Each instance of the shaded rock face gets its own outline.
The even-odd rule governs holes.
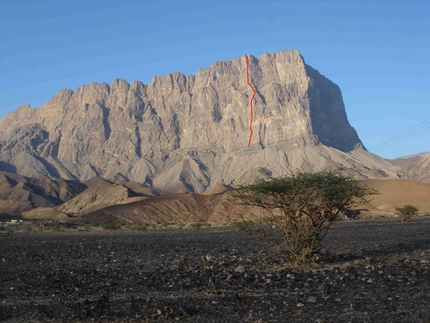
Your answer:
[[[331,82],[315,70],[309,66],[306,66],[306,72],[310,79],[308,93],[308,98],[312,128],[313,132],[318,138],[321,143],[326,146],[335,148],[343,151],[348,152],[362,145],[355,130],[348,123],[341,92],[338,86]]]
[[[306,64],[298,51],[284,51],[274,54],[265,54],[259,57],[250,56],[250,76],[257,93],[255,100],[254,133],[250,149],[247,145],[249,135],[249,100],[252,94],[246,82],[245,57],[216,63],[189,76],[178,73],[155,77],[149,85],[136,81],[131,84],[117,78],[110,86],[105,83],[93,83],[74,90],[61,90],[47,103],[36,110],[25,105],[0,120],[0,170],[14,171],[27,176],[74,179],[84,181],[97,175],[113,181],[136,181],[174,192],[191,191],[202,192],[208,187],[222,183],[228,185],[249,182],[260,176],[277,176],[294,173],[301,170],[308,171],[340,166],[348,168],[361,177],[396,176],[396,167],[366,151],[355,131],[348,123],[340,90],[337,86]]]

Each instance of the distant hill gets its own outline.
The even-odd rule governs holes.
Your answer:
[[[405,178],[422,182],[426,183],[430,183],[430,152],[425,154],[418,154],[411,157],[398,158],[390,161],[393,164],[399,167],[399,172],[401,172]]]
[[[19,215],[34,208],[43,207],[53,207],[65,203],[87,188],[85,184],[59,178],[59,179],[52,180],[46,177],[41,177],[37,179],[18,175],[13,173],[4,172],[0,172],[0,214],[15,215]]]
[[[379,194],[370,196],[371,202],[370,213],[374,214],[391,215],[396,213],[395,208],[400,207],[406,204],[411,204],[418,208],[421,214],[430,213],[430,184],[415,181],[390,179],[372,179],[367,181],[364,181],[368,187],[379,190]]]
[[[430,154],[430,152],[419,152],[421,153],[407,155],[398,157],[394,159],[407,159],[413,157],[419,156],[423,156],[429,154]]]
[[[205,222],[215,224],[228,223],[232,221],[239,221],[245,219],[256,219],[263,214],[260,209],[243,206],[234,201],[231,196],[231,188],[220,185],[214,188],[212,192],[208,191],[204,194],[190,193],[129,197],[136,192],[127,191],[125,187],[117,184],[99,184],[83,192],[61,206],[53,208],[36,209],[32,211],[24,213],[26,218],[40,218],[43,213],[46,218],[61,218],[61,215],[74,214],[76,223],[87,224],[100,224],[108,222],[151,223],[177,223],[190,224],[196,222]],[[363,215],[378,215],[395,216],[395,208],[407,204],[411,204],[417,207],[421,214],[430,213],[430,184],[406,180],[383,179],[362,180],[363,185],[379,190],[379,194],[370,196],[371,204],[358,208]],[[97,196],[92,204],[87,202]]]
[[[90,186],[85,190],[78,194],[73,198],[60,205],[48,207],[32,209],[22,213],[23,217],[29,219],[53,218],[58,219],[66,219],[90,213],[97,210],[105,208],[112,205],[130,203],[132,198],[134,201],[141,200],[155,196],[159,196],[161,192],[137,183],[127,183],[127,185],[123,185],[102,180],[98,179],[92,181]]]

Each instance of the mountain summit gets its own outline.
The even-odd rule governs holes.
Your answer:
[[[246,82],[246,67],[245,56],[228,61],[218,62],[189,76],[178,73],[155,77],[148,86],[139,81],[130,83],[116,78],[110,86],[105,83],[92,83],[74,90],[61,90],[46,104],[38,108],[23,106],[0,120],[0,170],[32,177],[46,176],[52,178],[60,177],[82,181],[98,176],[114,181],[127,180],[148,184],[172,192],[192,191],[200,193],[217,184],[231,185],[251,182],[257,177],[269,177],[295,173],[299,171],[313,171],[344,166],[358,177],[397,177],[396,167],[383,159],[368,152],[363,146],[357,134],[348,121],[339,87],[308,65],[297,50],[255,56],[249,55],[249,70],[251,81],[257,92],[254,104],[253,141],[248,149],[249,129],[249,102],[252,92]]]

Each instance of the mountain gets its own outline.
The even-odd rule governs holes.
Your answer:
[[[419,152],[421,153],[407,155],[398,157],[395,159],[407,159],[413,157],[419,156],[423,156],[429,154],[430,154],[430,152]]]
[[[59,178],[59,179],[52,180],[46,177],[41,177],[37,179],[26,177],[12,173],[4,172],[0,172],[0,214],[19,215],[23,212],[31,210],[40,207],[52,207],[60,205],[76,196],[88,187],[84,184]]]
[[[148,86],[137,80],[130,84],[123,80],[115,79],[112,84],[94,83],[73,90],[60,90],[49,102],[38,108],[23,106],[0,120],[0,170],[11,172],[31,177],[64,178],[83,182],[97,176],[116,182],[132,181],[152,186],[167,192],[179,193],[188,191],[202,193],[208,188],[219,184],[234,185],[252,182],[257,177],[272,177],[304,171],[314,171],[343,167],[359,178],[398,177],[397,166],[367,151],[348,121],[339,87],[308,65],[297,50],[255,56],[249,55],[249,72],[251,81],[256,91],[254,106],[253,134],[251,146],[247,146],[249,135],[249,101],[253,93],[246,81],[246,67],[245,56],[228,61],[217,62],[193,75],[186,76],[180,73],[173,73],[166,76],[156,76]]]
[[[415,155],[408,157],[408,156],[390,160],[391,163],[398,166],[405,177],[409,179],[427,183],[430,183],[430,153],[423,153]]]

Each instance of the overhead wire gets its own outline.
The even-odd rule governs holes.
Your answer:
[[[411,128],[387,140],[386,140],[379,144],[369,149],[375,152],[377,152],[385,149],[391,146],[416,135],[430,128],[430,118],[425,120]]]

